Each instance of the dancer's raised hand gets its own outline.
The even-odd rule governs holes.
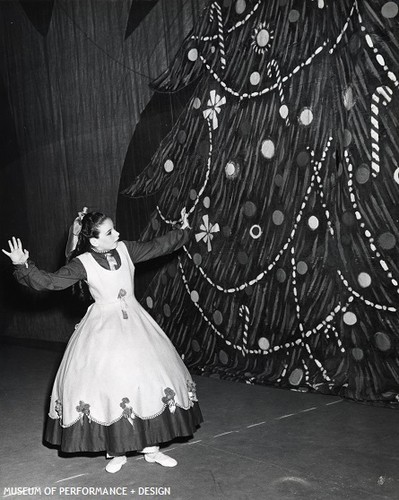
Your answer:
[[[10,250],[9,252],[3,249],[2,248],[2,252],[9,257],[14,265],[21,265],[25,264],[29,257],[29,252],[23,248],[21,240],[18,238],[12,237],[12,239],[8,241],[9,246]]]

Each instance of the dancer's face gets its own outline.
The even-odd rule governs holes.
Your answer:
[[[91,238],[90,241],[91,245],[98,251],[107,251],[116,248],[119,238],[119,233],[114,228],[113,221],[108,217],[98,228],[99,234],[98,238]]]

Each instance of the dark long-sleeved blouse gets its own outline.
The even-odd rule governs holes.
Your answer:
[[[78,258],[74,258],[67,264],[54,272],[48,272],[37,268],[33,261],[29,259],[27,265],[15,265],[14,275],[19,283],[37,290],[62,290],[71,286],[81,280],[87,280],[86,271],[82,263]],[[122,241],[126,246],[133,263],[137,263],[149,260],[160,256],[169,254],[180,248],[188,241],[190,233],[188,229],[178,229],[147,242],[127,241]],[[111,268],[106,254],[101,253],[97,253],[93,251],[92,254],[96,261],[103,267],[107,269]],[[115,269],[120,268],[121,262],[118,252],[115,249],[107,253],[115,259],[116,263]]]

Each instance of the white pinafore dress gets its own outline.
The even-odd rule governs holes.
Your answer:
[[[123,242],[119,242],[117,249],[121,259],[121,266],[116,270],[109,270],[100,266],[89,252],[78,256],[86,270],[88,286],[95,302],[89,308],[70,339],[54,382],[45,439],[67,452],[90,451],[104,451],[122,453],[167,441],[176,437],[189,436],[194,433],[202,419],[196,396],[195,385],[188,370],[174,347],[162,329],[139,303],[134,295],[134,265]]]

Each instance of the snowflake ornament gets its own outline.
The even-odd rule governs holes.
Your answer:
[[[208,253],[212,250],[211,242],[214,236],[213,233],[221,231],[218,223],[212,225],[209,221],[209,216],[205,214],[202,218],[203,222],[200,226],[201,232],[197,233],[195,236],[197,242],[203,240],[207,245]]]
[[[218,127],[218,120],[217,115],[221,110],[220,106],[225,105],[226,103],[226,98],[218,95],[215,90],[210,90],[210,97],[207,103],[208,108],[203,112],[204,118],[212,122],[212,127],[214,131]]]

